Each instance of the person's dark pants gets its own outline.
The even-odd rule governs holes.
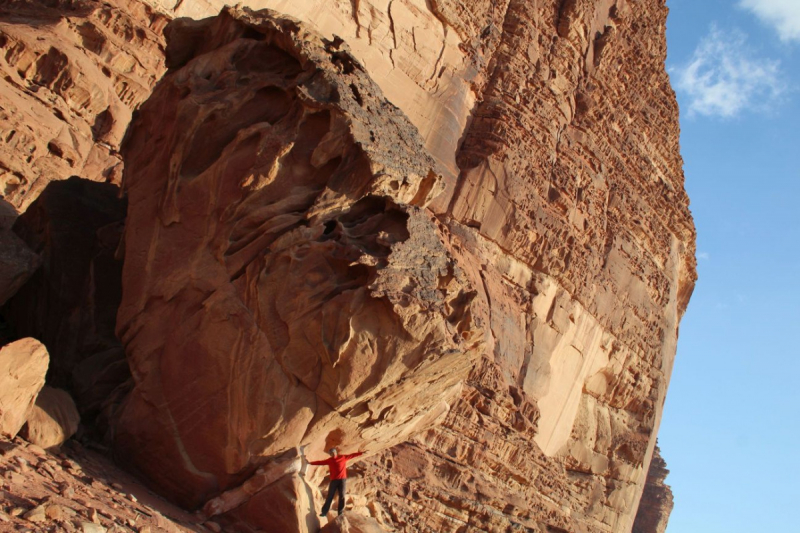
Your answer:
[[[326,500],[321,511],[321,515],[327,515],[333,501],[334,495],[337,491],[339,494],[338,511],[339,515],[343,513],[345,506],[345,491],[346,479],[335,479],[330,481],[328,493]]]

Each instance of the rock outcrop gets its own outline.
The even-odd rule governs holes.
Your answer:
[[[663,0],[425,1],[248,0],[245,5],[274,8],[295,18],[231,8],[212,21],[177,20],[169,28],[168,73],[134,121],[123,149],[129,212],[125,241],[124,295],[117,325],[136,384],[117,423],[116,456],[185,506],[220,503],[222,523],[272,524],[283,532],[315,529],[321,475],[304,480],[295,467],[297,445],[315,457],[332,444],[368,448],[368,457],[354,469],[349,492],[362,498],[353,511],[374,517],[388,531],[663,531],[670,506],[654,447],[675,352],[678,325],[695,284],[694,231],[681,172],[677,105],[664,69],[666,8]],[[134,70],[108,68],[114,81],[121,74],[138,80],[128,110],[144,99],[163,68],[156,52],[165,18],[131,0],[112,5],[77,1],[69,15],[17,1],[0,22],[8,98],[0,156],[7,196],[18,209],[27,206],[48,181],[82,172],[93,180],[117,182],[122,168],[116,150],[127,119],[104,84],[87,92],[98,105],[76,106],[84,79],[74,73],[103,69],[133,43],[142,43]],[[107,346],[79,364],[96,371],[74,370],[72,382],[90,395],[96,383],[126,395],[121,349]],[[224,1],[147,1],[168,16],[216,16]],[[117,47],[103,56],[84,44],[84,18],[98,29],[137,28],[108,38]],[[102,139],[91,130],[94,124],[115,124]],[[64,51],[68,41],[90,52]],[[37,156],[19,159],[22,145]],[[100,119],[107,107],[115,120]]]
[[[320,533],[385,533],[385,531],[374,519],[365,517],[351,512],[345,512],[334,520],[320,529]]]
[[[128,197],[122,301],[116,329],[125,346],[135,385],[115,428],[115,454],[184,505],[197,506],[224,490],[234,488],[296,446],[307,444],[310,456],[333,444],[377,450],[404,441],[443,417],[477,357],[484,351],[481,321],[486,306],[475,298],[480,281],[466,252],[424,206],[441,190],[436,162],[428,155],[416,130],[380,91],[340,40],[326,40],[292,19],[273,13],[227,8],[217,18],[200,21],[177,20],[167,28],[169,70],[134,120],[123,148],[125,163],[124,187]],[[274,504],[256,506],[265,520],[281,506]],[[278,482],[300,489],[294,473]],[[283,531],[305,530],[304,516]]]
[[[31,338],[26,338],[8,344],[0,349],[0,434],[11,439],[17,434],[24,424],[36,400],[37,396],[44,385],[49,361],[49,357],[46,348],[38,341]]]
[[[89,0],[9,0],[0,5],[0,154],[0,194],[20,211],[24,211],[51,181],[65,179],[76,174],[93,180],[119,183],[121,176],[121,159],[118,149],[134,108],[146,98],[164,70],[162,29],[169,19],[138,0],[116,0],[112,3]]]
[[[669,518],[674,506],[673,496],[671,488],[664,483],[669,471],[666,467],[666,463],[660,455],[660,451],[657,447],[650,465],[644,490],[633,527],[632,533],[664,533],[667,528]]]

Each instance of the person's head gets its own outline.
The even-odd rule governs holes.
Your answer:
[[[334,457],[336,457],[338,456],[338,452],[337,448],[333,447],[329,449],[329,454]]]

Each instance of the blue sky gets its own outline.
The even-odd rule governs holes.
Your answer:
[[[800,0],[668,0],[668,68],[681,108],[681,144],[687,188],[698,233],[698,283],[681,327],[676,362],[659,437],[662,453],[671,472],[666,481],[673,489],[676,504],[666,533],[721,533],[800,532],[796,511],[800,504],[800,260]]]

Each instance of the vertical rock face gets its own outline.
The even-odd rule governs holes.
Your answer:
[[[674,506],[672,490],[664,482],[669,472],[666,467],[666,463],[660,454],[660,450],[656,448],[648,473],[646,483],[633,528],[633,533],[664,533],[667,527],[670,514]]]
[[[666,53],[663,29],[667,11],[662,2],[576,1],[555,2],[510,2],[481,102],[475,110],[457,158],[462,173],[454,187],[436,201],[451,227],[482,260],[481,272],[491,309],[489,342],[493,349],[484,369],[472,379],[442,425],[386,455],[374,465],[379,470],[411,454],[425,458],[426,467],[380,484],[398,488],[384,497],[397,522],[422,531],[454,531],[467,524],[497,530],[521,526],[539,530],[630,531],[650,462],[676,346],[678,324],[694,285],[694,230],[684,189],[678,145],[677,107],[663,66]],[[517,404],[537,406],[536,428],[515,427]],[[424,472],[444,472],[442,486],[432,489]],[[435,517],[419,511],[420,507],[438,509]]]
[[[498,2],[445,0],[247,0],[246,6],[273,8],[303,21],[230,9],[214,21],[177,21],[169,28],[168,74],[132,126],[124,151],[129,201],[123,299],[117,324],[136,382],[117,424],[117,458],[137,468],[173,498],[193,507],[220,493],[251,498],[226,518],[268,525],[280,514],[282,531],[314,529],[313,492],[297,475],[291,447],[307,443],[309,456],[334,443],[371,450],[349,487],[372,502],[361,509],[389,528],[407,531],[507,530],[613,532],[663,530],[669,506],[652,452],[675,353],[678,325],[695,284],[694,229],[683,188],[676,103],[665,72],[664,0],[503,0]],[[94,180],[117,181],[121,166],[116,151],[130,113],[163,71],[158,35],[166,19],[134,1],[105,4],[89,1],[41,5],[13,2],[0,8],[2,91],[0,166],[6,198],[24,209],[49,180],[81,172]],[[147,0],[170,16],[215,16],[224,2]],[[82,363],[96,369],[119,361],[119,353],[101,353]],[[106,379],[103,372],[79,381],[87,392]],[[284,473],[264,487],[264,471]]]
[[[135,387],[116,426],[116,456],[138,468],[169,495],[192,507],[250,477],[257,467],[302,444],[310,444],[308,454],[321,454],[326,444],[381,449],[403,441],[443,416],[477,357],[484,351],[481,317],[486,307],[476,297],[479,281],[465,252],[424,206],[441,190],[436,163],[427,153],[414,127],[388,102],[340,40],[326,40],[294,20],[269,12],[226,9],[217,18],[196,22],[180,19],[168,27],[168,72],[131,126],[123,151],[128,204],[122,301],[117,328],[131,365]]]
[[[119,182],[121,175],[121,159],[118,152],[120,142],[130,120],[132,109],[144,100],[163,71],[163,39],[160,32],[168,19],[140,2],[133,0],[116,0],[113,4],[91,0],[66,1],[9,0],[0,6],[0,134],[0,194],[19,210],[24,211],[50,181],[64,179],[76,174],[98,181]]]

